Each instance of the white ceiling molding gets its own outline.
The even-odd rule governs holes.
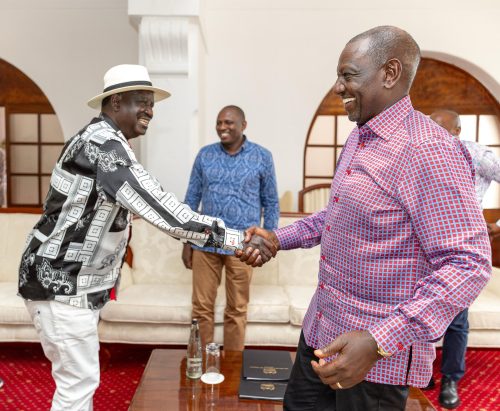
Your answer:
[[[128,0],[128,15],[145,16],[199,16],[200,12],[200,0]]]
[[[188,18],[178,17],[142,17],[139,27],[139,40],[140,60],[148,69],[151,74],[188,74],[188,27],[189,23]]]

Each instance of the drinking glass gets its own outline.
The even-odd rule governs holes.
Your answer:
[[[224,376],[220,372],[220,348],[219,344],[213,342],[206,345],[205,373],[202,376],[202,381],[208,384],[218,384],[224,380]]]

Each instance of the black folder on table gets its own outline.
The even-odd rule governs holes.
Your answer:
[[[242,380],[288,381],[293,364],[290,355],[289,351],[267,350],[244,349],[243,354]]]
[[[287,381],[283,381],[247,380],[243,379],[240,381],[239,392],[239,397],[249,399],[261,399],[283,401],[284,396],[287,384]]]

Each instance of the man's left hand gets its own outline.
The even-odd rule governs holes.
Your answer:
[[[375,340],[368,331],[351,331],[339,336],[331,343],[325,347],[315,350],[314,353],[319,359],[319,363],[315,361],[311,361],[313,369],[320,378],[324,384],[328,385],[333,389],[343,389],[352,387],[362,381],[378,359],[380,358],[377,352],[377,344]],[[331,356],[338,353],[338,356],[330,362],[326,362],[324,358]]]

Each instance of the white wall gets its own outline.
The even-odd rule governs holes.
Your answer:
[[[103,73],[113,65],[124,63],[138,63],[138,47],[137,32],[129,22],[127,11],[127,0],[0,0],[0,57],[21,70],[37,84],[46,95],[56,111],[66,139],[74,134],[95,115],[96,111],[87,107],[86,101],[103,90]]]
[[[337,59],[345,43],[353,36],[376,25],[391,24],[405,29],[413,35],[426,55],[439,56],[470,71],[487,86],[495,97],[500,100],[500,56],[498,52],[500,41],[500,2],[496,0],[421,0],[417,2],[403,2],[399,0],[359,0],[353,3],[331,0],[200,0],[203,4],[202,25],[206,49],[201,80],[199,115],[200,137],[186,136],[193,158],[196,151],[192,147],[218,141],[214,128],[216,114],[223,105],[239,104],[247,113],[249,138],[271,150],[275,159],[280,193],[291,189],[295,195],[302,187],[303,150],[307,131],[316,109],[336,79]],[[127,14],[127,0],[0,0],[0,57],[22,70],[40,86],[56,109],[66,137],[78,130],[94,113],[84,105],[87,100],[102,89],[102,76],[105,70],[114,64],[138,62],[138,38]],[[175,171],[167,166],[157,168],[155,159],[142,158],[146,165],[151,162],[155,172],[165,187],[176,187],[176,195],[182,198],[186,189],[177,185],[186,183],[193,159],[179,164]],[[168,130],[168,116],[159,115],[163,109],[157,112],[154,122],[162,122],[161,129]]]
[[[460,59],[479,67],[474,74],[482,79],[496,97],[500,100],[500,56],[498,49],[500,42],[500,2],[493,0],[476,0],[472,1],[452,0],[411,2],[366,0],[347,2],[327,0],[208,0],[205,19],[208,53],[206,79],[206,124],[211,126],[220,107],[227,104],[238,104],[245,110],[248,120],[247,136],[268,148],[274,153],[280,194],[289,189],[295,194],[302,188],[303,152],[307,131],[316,109],[335,81],[338,57],[346,42],[355,35],[375,26],[388,24],[399,26],[412,34],[425,54],[431,52],[449,54],[446,60],[459,65]],[[206,134],[206,143],[217,141],[212,125]]]

